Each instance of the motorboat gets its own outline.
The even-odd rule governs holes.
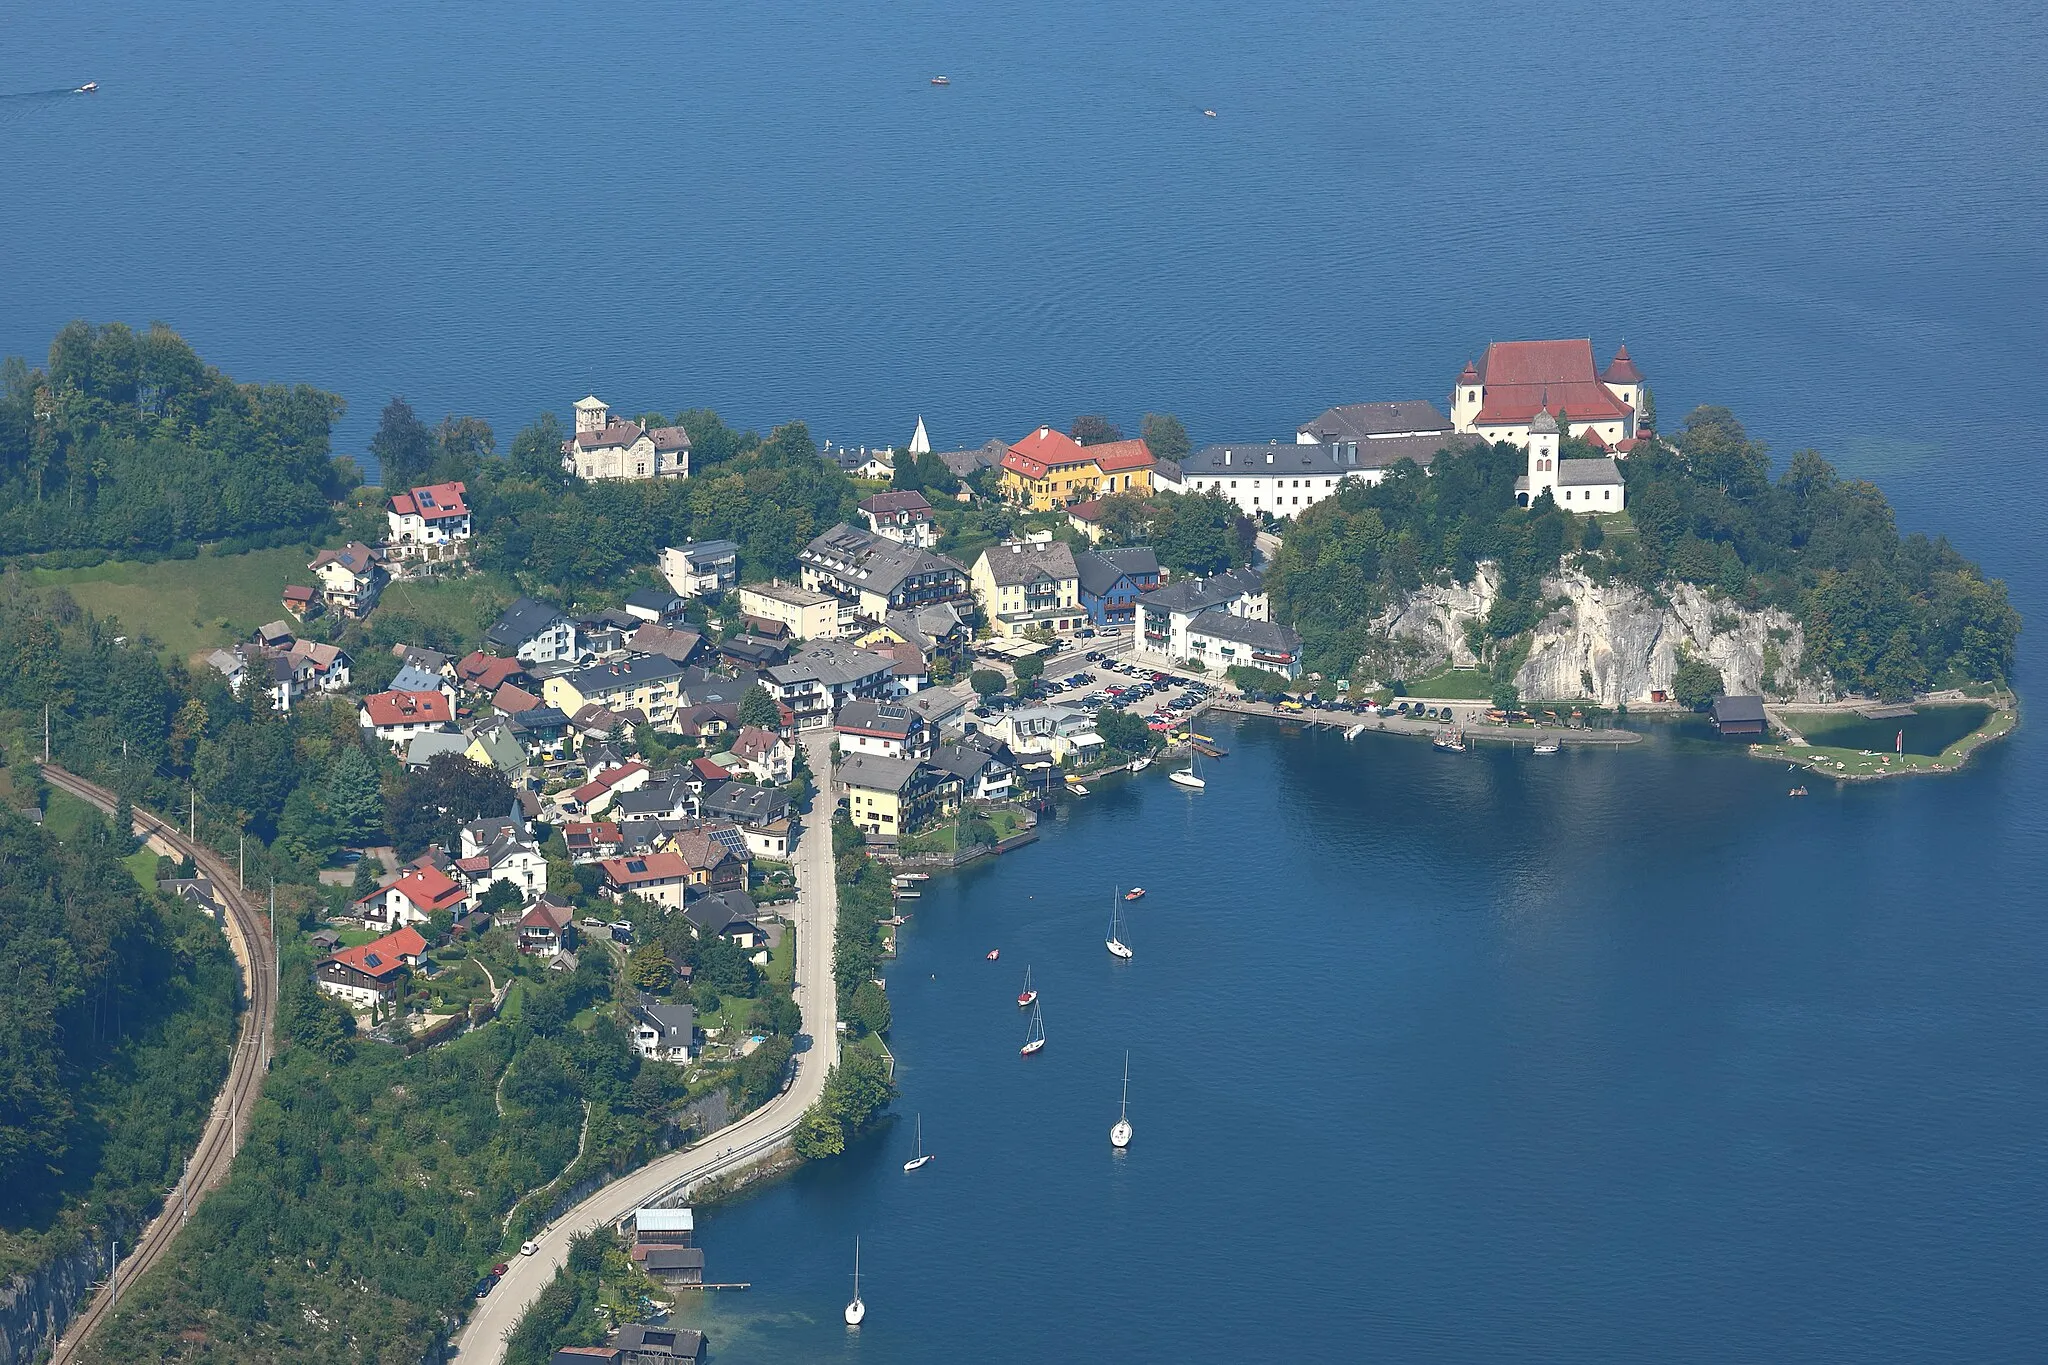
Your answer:
[[[1030,1023],[1028,1027],[1026,1040],[1020,1050],[1020,1055],[1026,1057],[1034,1055],[1045,1046],[1046,1038],[1042,1015],[1042,1008],[1034,999]]]
[[[1560,742],[1553,740],[1545,740],[1534,745],[1532,752],[1538,755],[1553,755],[1562,751]]]
[[[1214,109],[1203,109],[1203,116],[1212,119],[1219,117]]]
[[[73,93],[87,94],[96,93],[99,88],[96,81],[89,81],[84,84],[76,88]]]
[[[1134,774],[1147,770],[1151,765],[1151,760],[1149,756],[1141,756],[1130,763],[1127,770]]]
[[[1072,795],[1078,797],[1085,797],[1091,794],[1089,788],[1079,782],[1069,781],[1067,785],[1067,791]]]
[[[951,82],[949,77],[944,75],[936,75],[930,78],[930,84],[933,86],[949,86]]]
[[[935,1159],[935,1154],[927,1154],[922,1151],[921,1138],[921,1113],[917,1117],[916,1140],[916,1154],[911,1160],[904,1162],[903,1169],[906,1173],[914,1172]]]
[[[1146,890],[1142,887],[1134,887],[1124,893],[1123,898],[1126,902],[1135,901],[1142,898],[1146,895]]]
[[[986,955],[986,960],[993,962],[999,960],[999,949],[991,949]]]
[[[1110,1138],[1113,1148],[1120,1150],[1127,1148],[1132,1140],[1134,1131],[1128,1119],[1128,1051],[1125,1060],[1123,1092],[1119,1118],[1110,1131]]]
[[[892,877],[892,883],[899,885],[908,885],[922,883],[930,880],[930,874],[925,872],[917,871],[897,874]]]
[[[1353,741],[1368,729],[1364,723],[1357,723],[1346,730],[1343,737],[1347,741]]]
[[[1018,1008],[1028,1008],[1038,1000],[1038,993],[1032,984],[1031,969],[1028,964],[1023,986],[1017,998]]]
[[[859,1274],[859,1240],[857,1236],[854,1275],[854,1295],[845,1308],[843,1316],[847,1326],[858,1326],[864,1320],[866,1309],[859,1292],[858,1278]]]

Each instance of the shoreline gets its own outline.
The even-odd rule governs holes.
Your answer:
[[[1976,699],[1945,697],[1940,700],[1916,700],[1915,710],[1978,704],[1991,708],[1981,724],[1946,747],[1939,755],[1892,754],[1807,743],[1802,738],[1749,745],[1749,756],[1762,760],[1780,762],[1841,782],[1865,782],[1905,776],[1950,774],[1961,771],[1980,750],[2010,737],[2019,725],[2019,698],[2009,689],[1999,698]],[[1800,708],[1804,710],[1858,712],[1873,704],[1840,702]],[[1780,724],[1780,729],[1796,736],[1792,727]]]

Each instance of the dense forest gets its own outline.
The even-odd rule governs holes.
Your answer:
[[[313,536],[332,523],[331,506],[352,480],[330,454],[330,429],[343,410],[342,399],[306,385],[239,384],[204,363],[180,336],[158,324],[139,334],[123,324],[74,322],[58,333],[42,370],[12,356],[0,366],[0,555],[59,550],[188,554],[199,542],[259,543]]]
[[[138,1226],[155,1199],[172,1183],[203,1124],[212,1095],[224,1077],[237,1014],[239,982],[224,940],[194,909],[140,889],[121,860],[132,844],[94,814],[64,843],[9,812],[0,811],[0,1272],[35,1264],[88,1224]]]
[[[1843,479],[1818,453],[1799,451],[1774,481],[1769,455],[1725,408],[1701,407],[1675,437],[1640,449],[1623,463],[1629,512],[1593,520],[1567,515],[1546,497],[1529,510],[1514,507],[1513,482],[1525,469],[1525,452],[1502,443],[1440,454],[1430,474],[1404,464],[1375,487],[1349,486],[1296,519],[1267,581],[1277,616],[1302,631],[1309,668],[1335,678],[1376,652],[1369,619],[1397,595],[1440,580],[1468,582],[1481,559],[1499,563],[1504,585],[1484,629],[1504,649],[1538,622],[1543,610],[1541,584],[1565,556],[1597,580],[1620,579],[1652,590],[1672,580],[1703,585],[1742,607],[1781,606],[1804,624],[1810,662],[1846,690],[1894,698],[1933,686],[2005,681],[2012,665],[2019,622],[2001,581],[1988,580],[1944,539],[1898,535],[1891,507],[1874,485]]]

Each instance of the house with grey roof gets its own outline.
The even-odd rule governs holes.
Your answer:
[[[522,597],[515,601],[485,633],[485,642],[497,654],[531,664],[574,662],[579,655],[575,622],[559,609],[538,599]]]
[[[696,1024],[694,1010],[689,1004],[661,1002],[643,993],[631,1010],[633,1043],[640,1056],[650,1059],[682,1063],[688,1063],[696,1055]]]
[[[737,563],[738,547],[736,542],[724,539],[688,541],[681,546],[663,548],[657,560],[658,569],[674,591],[686,598],[715,594],[736,585],[738,577]]]
[[[1301,636],[1289,627],[1271,621],[1244,617],[1226,611],[1208,611],[1192,617],[1185,629],[1187,658],[1201,662],[1210,672],[1221,672],[1235,666],[1254,667],[1293,679],[1300,675]]]
[[[1393,401],[1345,404],[1334,407],[1297,427],[1296,440],[1303,444],[1326,444],[1419,438],[1442,438],[1454,431],[1452,421],[1434,404],[1426,400]]]
[[[759,911],[744,890],[728,890],[699,897],[686,906],[683,913],[702,939],[726,938],[744,949],[753,949],[763,941],[763,933],[757,922]]]
[[[1171,664],[1197,657],[1187,632],[1197,618],[1215,612],[1258,621],[1269,620],[1270,608],[1260,575],[1244,568],[1205,578],[1182,579],[1141,596],[1135,607],[1134,652],[1152,661]]]
[[[1008,799],[1013,791],[1014,765],[1007,761],[1007,748],[998,742],[985,747],[964,744],[938,745],[928,762],[952,775],[960,782],[962,800],[1000,801]]]
[[[872,533],[914,548],[931,549],[937,544],[938,532],[933,520],[933,507],[920,491],[894,489],[862,499],[857,508]]]
[[[1119,549],[1082,551],[1074,556],[1078,577],[1078,600],[1096,626],[1126,626],[1134,620],[1137,597],[1160,586],[1162,575],[1156,553],[1147,546]]]
[[[1064,541],[1050,540],[1011,542],[990,546],[975,563],[972,580],[975,598],[998,635],[1009,640],[1036,628],[1063,634],[1081,629],[1088,618],[1079,601],[1079,575],[1073,551]]]
[[[957,811],[960,797],[960,781],[952,772],[919,760],[857,753],[844,758],[834,767],[834,780],[847,801],[849,818],[867,834],[889,840],[918,832]]]
[[[890,685],[895,658],[859,649],[843,641],[829,640],[810,643],[786,663],[772,666],[762,674],[764,685],[793,713],[798,730],[820,729],[830,724],[839,707],[856,698],[881,696]]]
[[[939,602],[967,600],[968,572],[946,557],[841,523],[813,540],[798,554],[803,587],[852,602],[858,615],[873,624],[885,621],[889,613]]]

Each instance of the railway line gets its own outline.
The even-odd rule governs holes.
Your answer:
[[[51,1353],[50,1365],[72,1365],[95,1330],[113,1314],[121,1290],[147,1272],[169,1249],[192,1208],[226,1178],[260,1091],[270,1058],[277,1003],[274,948],[267,920],[241,888],[233,871],[218,854],[186,838],[175,826],[139,808],[134,813],[134,831],[160,852],[191,860],[214,886],[224,908],[223,926],[243,976],[247,1000],[225,1083],[216,1097],[208,1122],[178,1184],[165,1197],[163,1205],[88,1304],[73,1319]],[[50,784],[111,814],[117,806],[116,794],[52,764],[42,770]]]

